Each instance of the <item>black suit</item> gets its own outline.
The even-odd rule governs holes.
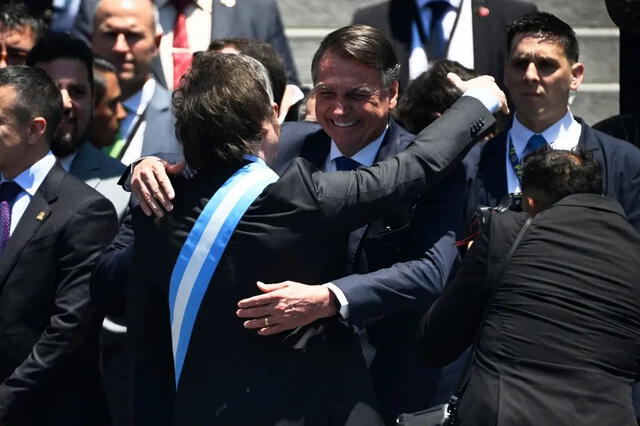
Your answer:
[[[417,323],[431,303],[440,295],[457,258],[457,251],[454,245],[461,220],[450,214],[461,209],[464,180],[462,168],[458,170],[432,191],[395,209],[389,214],[351,233],[340,256],[335,256],[332,282],[344,292],[349,304],[349,323],[366,331],[361,337],[375,388],[387,423],[393,423],[400,412],[417,411],[435,403],[444,402],[450,395],[457,380],[455,368],[450,367],[442,389],[438,389],[442,369],[426,367],[418,356],[414,345],[408,344],[415,336]],[[330,151],[331,139],[318,125],[298,122],[285,124],[282,130],[276,169],[280,174],[298,156],[306,159],[322,170]],[[377,154],[376,161],[381,161],[406,149],[415,136],[390,120],[388,129]],[[434,263],[438,269],[432,269]]]
[[[550,208],[537,214],[500,278],[495,275],[504,263],[511,244],[526,218],[526,213],[493,214],[487,230],[471,248],[456,279],[450,284],[424,320],[421,340],[427,360],[437,364],[448,362],[471,343],[493,285],[497,287],[478,345],[478,355],[458,411],[460,425],[593,425],[636,425],[631,399],[631,386],[637,375],[640,356],[640,288],[637,284],[640,273],[640,236],[628,222],[621,206],[615,200],[597,194],[576,194],[565,197]]]
[[[593,156],[599,161],[602,167],[603,181],[603,193],[608,196],[620,202],[630,222],[635,229],[640,231],[640,149],[625,141],[614,138],[592,128],[582,122],[582,128],[578,145],[592,152]],[[506,176],[506,168],[507,132],[503,132],[483,145],[479,145],[473,148],[464,161],[468,179],[468,188],[466,206],[466,214],[468,218],[478,206],[496,206],[508,192]]]
[[[133,250],[134,265],[131,286],[127,291],[130,331],[134,345],[136,377],[136,415],[138,424],[169,425],[174,414],[177,424],[270,425],[288,418],[293,424],[322,425],[357,424],[367,425],[380,424],[373,389],[365,369],[357,337],[336,319],[323,320],[306,327],[271,337],[263,337],[243,328],[235,313],[237,300],[256,294],[255,281],[275,282],[290,279],[308,283],[320,283],[332,278],[335,253],[342,247],[348,231],[384,214],[393,206],[412,200],[427,186],[432,186],[468,143],[469,135],[475,137],[495,120],[475,99],[464,98],[421,138],[423,142],[410,147],[399,155],[369,169],[345,173],[321,174],[306,160],[297,159],[278,182],[268,187],[243,216],[226,249],[199,311],[174,405],[172,401],[174,385],[168,316],[167,281],[179,250],[204,204],[236,168],[201,171],[193,178],[176,182],[175,212],[163,222],[147,218],[138,211],[134,214],[135,244]],[[101,268],[127,273],[121,264],[130,264],[131,249],[113,251],[102,259]],[[114,282],[94,281],[95,292],[108,298]]]
[[[98,368],[98,332],[101,320],[89,296],[89,277],[95,261],[117,230],[117,218],[112,204],[95,191],[67,173],[56,163],[34,195],[0,258],[0,402],[0,423],[8,425],[106,425],[106,409],[102,384]]]
[[[478,73],[493,75],[498,83],[502,85],[504,63],[506,54],[506,34],[507,26],[517,18],[528,13],[532,13],[537,10],[536,6],[521,0],[472,0],[472,18],[473,36],[474,68]],[[354,14],[353,24],[365,24],[378,28],[391,43],[401,66],[401,72],[400,81],[402,89],[406,88],[409,80],[409,58],[411,54],[412,40],[412,25],[418,13],[415,0],[391,0],[361,9]],[[489,8],[489,14],[483,17],[479,12],[480,7]]]

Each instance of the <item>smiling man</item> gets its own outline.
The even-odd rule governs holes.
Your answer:
[[[432,274],[430,267],[434,263],[446,278],[456,261],[455,234],[460,225],[451,212],[461,211],[462,175],[455,173],[434,190],[405,205],[399,205],[394,212],[351,233],[335,254],[333,264],[317,279],[326,286],[306,286],[294,283],[283,286],[260,286],[266,294],[241,302],[239,316],[249,319],[248,327],[261,329],[260,334],[273,334],[317,320],[327,304],[332,306],[331,316],[336,316],[359,330],[363,349],[385,417],[385,423],[392,424],[399,413],[427,408],[433,403],[446,401],[455,385],[454,372],[445,374],[439,369],[426,368],[419,360],[413,344],[419,317],[443,289],[446,281]],[[361,24],[339,28],[324,38],[311,63],[316,103],[315,112],[319,124],[296,122],[283,125],[277,162],[274,168],[280,174],[299,156],[325,171],[339,171],[365,167],[401,152],[413,141],[414,136],[396,123],[389,115],[397,104],[400,67],[391,45],[377,29]],[[272,317],[271,327],[256,326],[249,320],[263,315]],[[288,311],[299,312],[290,317]]]
[[[26,63],[44,70],[59,88],[63,101],[63,117],[51,141],[51,149],[66,170],[99,192],[113,203],[119,218],[123,218],[130,196],[117,185],[118,178],[124,166],[93,146],[87,139],[89,125],[94,105],[93,86],[93,55],[84,42],[69,35],[60,33],[51,33],[39,41],[29,53]]]
[[[520,192],[521,165],[523,157],[546,143],[554,149],[569,150],[579,146],[593,151],[594,157],[602,164],[603,180],[603,193],[618,200],[622,205],[631,223],[636,229],[640,229],[640,150],[625,141],[613,138],[593,129],[572,115],[568,105],[570,92],[577,90],[584,79],[585,66],[579,62],[579,46],[574,32],[571,27],[556,17],[545,12],[523,16],[510,25],[507,36],[509,53],[505,65],[505,85],[513,101],[516,112],[510,129],[472,151],[466,161],[471,165],[470,172],[471,180],[467,210],[468,214],[481,205],[496,206],[506,193]]]

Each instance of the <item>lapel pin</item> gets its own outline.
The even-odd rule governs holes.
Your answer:
[[[490,15],[490,10],[486,7],[482,6],[478,8],[478,15],[481,17],[486,17]]]
[[[40,211],[36,216],[36,220],[41,221],[43,221],[45,219],[46,213],[44,211]]]
[[[223,5],[230,8],[234,7],[236,4],[236,0],[220,0],[222,5]]]

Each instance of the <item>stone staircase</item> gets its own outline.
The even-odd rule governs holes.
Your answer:
[[[580,44],[580,59],[586,66],[585,80],[571,105],[574,114],[585,119],[587,123],[592,124],[619,112],[619,35],[618,30],[609,17],[603,0],[537,0],[538,9],[552,13],[569,23],[576,31]],[[350,23],[354,11],[358,8],[377,3],[382,0],[326,0],[314,1],[292,0],[278,0],[280,10],[302,82],[307,84],[311,84],[310,66],[313,55],[321,39],[332,30]]]

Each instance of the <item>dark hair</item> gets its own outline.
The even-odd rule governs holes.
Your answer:
[[[43,117],[47,124],[45,135],[46,140],[50,141],[62,117],[62,98],[59,89],[43,69],[21,65],[19,66],[11,66],[0,69],[0,86],[11,86],[16,90],[17,96],[12,111],[19,122],[24,123],[36,117]]]
[[[399,79],[400,67],[392,46],[378,29],[365,25],[352,25],[337,29],[326,36],[322,41],[312,60],[312,79],[315,85],[318,78],[318,67],[322,58],[326,53],[331,52],[362,63],[381,72],[383,86],[388,87]]]
[[[507,53],[511,50],[513,39],[518,35],[523,34],[538,37],[555,42],[561,45],[567,58],[572,62],[577,62],[579,59],[579,45],[574,31],[568,24],[551,14],[543,12],[538,12],[522,16],[509,25],[507,35]]]
[[[535,192],[539,202],[546,207],[569,195],[579,193],[593,193],[598,194],[602,193],[602,176],[600,163],[594,159],[590,152],[579,147],[573,151],[553,150],[547,146],[525,157],[523,168],[522,179],[522,186],[523,192]]]
[[[93,87],[96,105],[100,102],[104,96],[106,92],[106,83],[103,73],[112,73],[116,75],[117,71],[114,65],[109,61],[101,57],[95,56],[93,63],[93,74],[94,76]]]
[[[214,51],[219,51],[228,46],[234,46],[241,53],[257,60],[263,64],[268,72],[272,87],[275,102],[280,105],[282,100],[287,82],[287,77],[284,65],[280,56],[270,44],[254,39],[239,37],[234,38],[221,38],[212,40],[207,50]]]
[[[204,52],[194,58],[191,68],[183,77],[180,85],[173,95],[173,104],[176,120],[176,135],[183,145],[185,158],[191,167],[198,169],[228,164],[240,161],[243,155],[253,152],[253,145],[261,141],[263,134],[263,123],[272,119],[271,97],[267,72],[264,66],[254,59],[245,55],[224,54],[216,52]]]
[[[93,87],[93,54],[89,47],[81,40],[66,33],[50,33],[38,41],[38,42],[29,53],[26,60],[27,65],[34,66],[40,63],[45,63],[60,59],[64,59],[77,60],[86,66],[90,86]]]
[[[393,112],[393,116],[404,127],[411,132],[417,134],[437,118],[436,113],[442,114],[456,102],[462,93],[455,85],[448,80],[447,73],[453,72],[460,76],[464,81],[478,76],[479,74],[473,70],[466,68],[457,62],[448,60],[440,60],[433,63],[429,70],[423,73],[410,84],[401,98],[397,107]]]
[[[32,14],[26,5],[21,2],[11,2],[0,5],[0,28],[5,31],[8,30],[19,30],[24,27],[29,28],[33,34],[35,41],[39,40],[46,32],[47,28],[44,20]]]

